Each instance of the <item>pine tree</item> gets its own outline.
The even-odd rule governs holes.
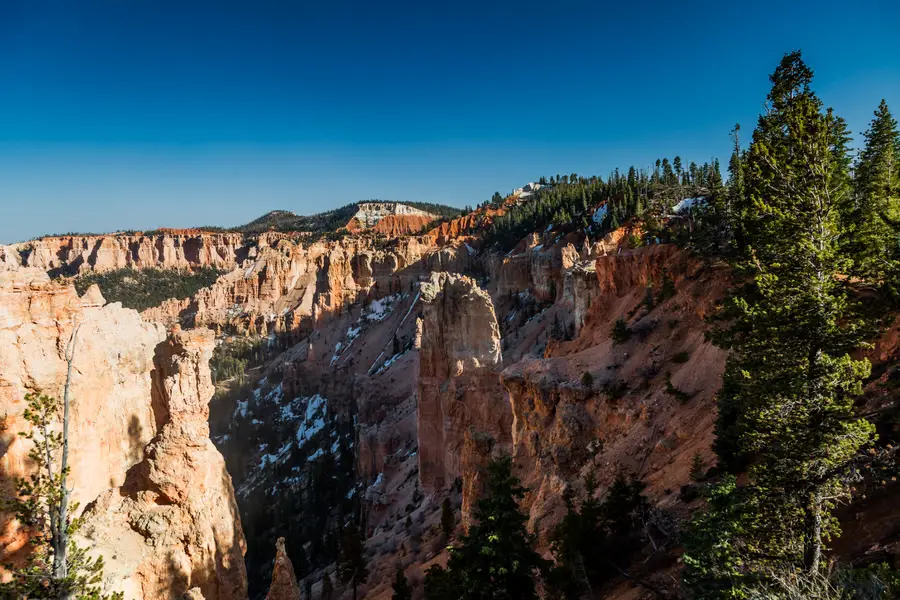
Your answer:
[[[332,600],[334,595],[334,591],[333,584],[331,578],[327,572],[324,575],[321,590],[321,600]]]
[[[619,471],[602,503],[595,498],[596,482],[590,475],[585,481],[585,499],[577,507],[570,487],[564,495],[567,513],[551,534],[551,549],[557,563],[550,574],[550,587],[566,598],[581,598],[586,592],[591,596],[593,588],[599,588],[626,569],[644,543],[642,516],[648,509],[648,503],[642,494],[645,484]]]
[[[691,465],[690,474],[690,478],[695,482],[699,482],[703,479],[704,471],[704,466],[702,457],[699,452],[694,454]]]
[[[547,564],[534,549],[535,537],[526,530],[527,518],[519,511],[518,502],[526,492],[512,472],[512,461],[508,456],[492,461],[486,468],[486,488],[484,496],[477,502],[474,523],[467,534],[462,537],[458,547],[451,548],[447,570],[432,566],[426,576],[425,588],[427,600],[441,600],[448,598],[471,600],[486,598],[516,600],[537,600],[536,578]]]
[[[0,596],[15,598],[46,598],[90,600],[119,599],[122,593],[104,595],[101,590],[104,563],[102,557],[92,558],[72,538],[84,523],[83,517],[73,518],[79,504],[70,502],[72,490],[67,483],[70,470],[68,463],[71,392],[74,360],[79,327],[76,323],[66,348],[67,372],[62,403],[47,395],[36,393],[27,394],[24,417],[31,430],[18,434],[33,444],[28,456],[35,468],[29,479],[16,479],[17,498],[3,501],[0,507],[14,514],[21,523],[31,529],[31,550],[25,565],[11,570],[11,579],[0,584]],[[62,428],[57,432],[57,422]]]
[[[398,566],[396,570],[395,578],[393,584],[393,591],[392,600],[412,600],[412,590],[409,584],[402,567]]]
[[[363,534],[361,530],[354,522],[345,527],[342,538],[341,552],[338,566],[338,570],[341,581],[352,585],[354,600],[357,598],[357,589],[360,584],[364,583],[368,574],[365,563]]]
[[[743,216],[734,207],[744,206],[746,211],[747,202],[743,202],[744,188],[744,158],[740,143],[740,125],[736,123],[731,133],[733,144],[733,148],[728,167],[729,178],[727,192],[719,196],[723,197],[718,223],[717,250],[721,252],[727,253],[734,249],[734,245],[743,246],[743,231],[741,225]]]
[[[865,143],[856,169],[854,213],[851,217],[852,239],[851,248],[855,261],[854,273],[870,281],[881,283],[895,295],[900,295],[900,192],[900,136],[896,121],[891,114],[886,103],[882,99],[868,130],[864,133]]]
[[[685,579],[696,595],[706,598],[735,598],[774,565],[798,569],[814,577],[819,573],[824,539],[839,533],[832,513],[835,503],[847,497],[855,459],[874,438],[874,429],[865,419],[854,419],[853,401],[870,369],[867,361],[854,361],[847,352],[855,346],[858,334],[839,275],[846,265],[839,253],[839,211],[849,191],[843,161],[839,159],[841,126],[810,89],[812,74],[797,52],[786,55],[773,75],[767,110],[760,118],[746,160],[744,203],[746,247],[734,266],[748,278],[730,300],[728,314],[732,326],[716,331],[715,342],[730,350],[720,397],[715,448],[722,466],[733,472],[748,468],[748,484],[737,488],[731,478],[711,490],[710,511],[698,519],[686,559]]]
[[[449,539],[452,535],[455,528],[455,518],[451,506],[449,498],[445,498],[441,507],[441,529],[445,537]]]

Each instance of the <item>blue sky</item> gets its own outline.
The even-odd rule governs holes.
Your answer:
[[[648,165],[659,155],[701,161],[716,156],[727,162],[729,129],[739,120],[747,139],[769,88],[767,78],[783,53],[799,47],[816,74],[815,89],[857,131],[864,129],[882,96],[900,114],[900,3],[895,0],[790,0],[745,2],[552,2],[356,2],[136,0],[4,0],[0,5],[0,243],[52,232],[240,224],[276,207],[306,214],[369,198],[473,204],[547,173],[607,174],[615,166]]]

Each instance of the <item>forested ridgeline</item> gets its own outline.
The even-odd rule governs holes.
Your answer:
[[[533,231],[544,231],[549,225],[564,231],[582,229],[592,237],[599,237],[637,218],[645,220],[651,234],[659,234],[663,231],[662,222],[683,199],[712,196],[721,190],[723,185],[719,164],[716,160],[699,165],[693,162],[686,166],[679,155],[670,162],[668,158],[657,159],[652,170],[631,166],[625,174],[616,169],[606,180],[597,176],[586,177],[575,174],[540,178],[538,182],[542,187],[526,200],[515,203],[502,214],[495,217],[486,233],[487,241],[505,251],[515,246],[522,237]],[[483,206],[499,207],[503,200],[498,193]]]
[[[73,282],[80,296],[93,284],[98,284],[106,302],[121,302],[124,307],[140,311],[160,305],[164,301],[171,298],[183,299],[191,297],[200,289],[212,285],[223,272],[217,268],[206,267],[195,270],[151,269],[141,269],[125,268],[99,273],[86,273],[75,278]]]

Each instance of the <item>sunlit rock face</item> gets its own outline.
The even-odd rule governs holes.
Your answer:
[[[31,443],[16,434],[27,429],[23,416],[26,393],[44,393],[61,399],[66,379],[66,348],[77,327],[71,386],[70,455],[72,497],[86,515],[83,544],[106,559],[106,587],[125,592],[126,598],[152,599],[176,597],[187,592],[210,599],[247,597],[243,558],[243,536],[229,477],[221,456],[208,439],[208,402],[213,392],[208,364],[214,339],[211,330],[176,331],[168,337],[163,326],[143,321],[136,311],[105,303],[99,289],[91,288],[79,299],[73,287],[50,281],[44,270],[26,268],[0,273],[0,443],[0,493],[7,498],[14,493],[13,479],[28,476],[34,466],[27,457]],[[0,530],[0,563],[17,563],[29,549],[27,534],[8,513]]]
[[[205,329],[175,332],[155,350],[152,401],[160,427],[157,434],[144,449],[144,459],[132,468],[121,486],[102,493],[85,511],[86,526],[81,534],[93,553],[103,555],[106,561],[105,582],[108,589],[123,591],[128,598],[149,599],[177,597],[196,587],[206,600],[244,598],[247,594],[247,581],[243,558],[245,543],[231,481],[222,456],[209,440],[208,403],[214,391],[208,365],[214,344],[213,332]]]
[[[31,443],[17,434],[28,429],[23,417],[26,393],[42,393],[61,399],[66,379],[65,351],[74,327],[78,326],[71,388],[70,461],[73,499],[83,507],[105,490],[123,484],[127,470],[143,458],[144,447],[157,433],[157,418],[151,400],[151,377],[155,349],[165,338],[165,330],[159,325],[142,321],[136,311],[122,308],[119,303],[105,304],[99,290],[92,288],[80,299],[73,287],[51,282],[46,274],[37,268],[0,273],[0,420],[0,494],[7,498],[12,492],[15,477],[27,477],[33,467],[27,456]],[[25,540],[16,524],[6,514],[0,529],[0,564],[13,560],[24,549]]]
[[[496,371],[501,358],[499,329],[490,296],[468,277],[435,272],[421,287],[422,316],[418,324],[416,344],[420,354],[418,397],[419,476],[423,488],[430,491],[442,489],[466,474],[467,467],[482,462],[480,454],[508,444],[512,423],[512,414]],[[473,444],[472,437],[485,441]]]
[[[0,247],[0,270],[10,270],[25,267],[32,267],[51,272],[70,275],[91,271],[102,272],[126,267],[175,269],[182,268],[215,267],[224,269],[233,268],[246,257],[256,240],[239,233],[213,233],[194,230],[166,230],[153,234],[116,234],[88,236],[53,236]]]
[[[358,223],[361,228],[366,229],[376,227],[378,223],[384,219],[394,217],[418,217],[430,220],[436,219],[436,216],[426,212],[401,203],[391,202],[363,202],[358,205],[358,211],[353,217]]]
[[[286,552],[285,547],[284,538],[279,538],[276,543],[276,556],[273,570],[272,581],[266,600],[300,600],[300,591],[291,561]]]

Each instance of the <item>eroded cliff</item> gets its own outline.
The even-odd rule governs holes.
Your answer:
[[[84,506],[104,490],[123,484],[127,470],[143,458],[143,448],[157,432],[157,418],[151,400],[151,377],[155,347],[165,339],[165,331],[159,325],[143,322],[135,311],[124,309],[118,304],[105,305],[95,289],[80,300],[73,287],[54,284],[42,270],[26,269],[0,273],[0,416],[3,420],[0,450],[0,469],[3,495],[11,494],[14,477],[26,477],[31,467],[28,455],[30,443],[17,435],[28,426],[23,417],[26,393],[38,391],[61,399],[66,376],[65,348],[76,325],[79,329],[73,366],[70,464],[74,483],[73,500]],[[25,539],[9,516],[5,514],[0,539],[0,563],[22,551]]]
[[[196,587],[206,599],[246,597],[246,577],[243,564],[243,534],[224,460],[208,439],[208,402],[212,394],[208,363],[214,340],[209,330],[167,333],[160,325],[142,321],[138,313],[115,304],[106,305],[97,287],[78,299],[73,287],[50,281],[46,273],[32,268],[0,273],[0,404],[4,421],[1,464],[4,494],[12,494],[12,478],[26,476],[33,467],[27,457],[30,442],[16,435],[28,426],[21,418],[26,393],[39,392],[61,397],[66,375],[65,349],[74,328],[78,328],[73,365],[70,441],[71,486],[74,500],[83,507],[87,525],[83,531],[86,547],[106,558],[106,587],[126,592],[126,598],[153,599],[173,597]],[[10,515],[4,514],[2,537],[2,561],[18,561],[27,550],[27,535]]]
[[[256,240],[239,233],[212,233],[193,230],[173,230],[150,234],[120,234],[46,237],[26,242],[0,247],[0,269],[10,270],[22,267],[31,267],[61,275],[73,275],[89,271],[101,272],[127,267],[180,269],[204,267],[233,268],[246,257],[251,247],[256,246]]]
[[[85,509],[85,527],[80,533],[87,546],[106,559],[105,580],[107,588],[125,592],[126,597],[146,600],[179,596],[196,587],[206,600],[242,599],[248,594],[244,561],[245,543],[231,481],[224,460],[209,438],[208,404],[213,392],[208,364],[214,341],[211,330],[199,329],[189,331],[176,331],[155,351],[153,379],[153,402],[160,425],[157,434],[144,449],[144,459],[130,470],[122,485],[104,492]]]

